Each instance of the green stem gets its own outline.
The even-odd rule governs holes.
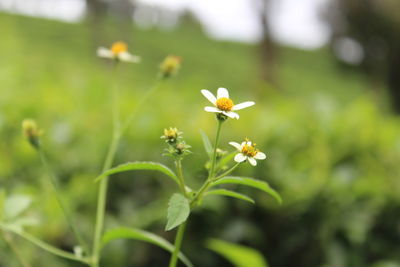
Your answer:
[[[113,162],[118,146],[120,138],[121,138],[135,118],[136,114],[139,109],[151,94],[158,88],[160,83],[158,78],[156,82],[147,92],[122,126],[120,126],[118,109],[117,103],[119,102],[115,99],[117,95],[115,85],[113,88],[113,104],[112,108],[113,118],[113,137],[110,144],[107,154],[106,159],[103,165],[102,172],[106,171],[112,167]],[[97,267],[99,266],[101,243],[101,239],[104,223],[107,193],[108,183],[108,176],[100,182],[99,188],[97,210],[95,228],[95,232],[93,244],[93,249],[92,260],[91,267]]]
[[[71,253],[64,251],[53,246],[27,233],[19,229],[16,229],[0,223],[0,228],[5,231],[11,232],[27,240],[46,251],[58,256],[61,257],[72,260],[77,261],[84,263],[89,264],[89,260],[86,258],[80,258]]]
[[[99,266],[99,261],[101,238],[104,222],[106,203],[107,192],[108,186],[108,177],[101,180],[99,188],[98,199],[95,228],[95,234],[93,248],[93,261],[92,266]],[[105,162],[103,166],[102,171],[103,172],[111,168],[119,142],[120,136],[119,134],[114,134],[107,154]]]
[[[218,123],[215,141],[212,158],[212,162],[208,177],[204,184],[202,186],[198,191],[196,195],[191,202],[191,207],[195,206],[196,203],[201,200],[205,192],[208,188],[210,184],[213,179],[214,171],[216,163],[217,157],[217,150],[221,129],[221,128],[223,121],[218,119]]]
[[[176,267],[178,258],[178,254],[179,254],[183,238],[187,222],[187,221],[185,222],[179,226],[177,234],[175,240],[174,246],[174,250],[170,260],[169,267]]]
[[[187,193],[183,175],[182,168],[181,159],[179,159],[175,161],[175,164],[178,176],[179,181],[179,185],[182,192],[185,197],[188,198],[188,194]]]
[[[217,155],[217,150],[219,138],[220,136],[221,128],[223,121],[219,120],[218,119],[218,123],[216,136],[213,153],[212,164],[210,170],[208,179],[211,179],[213,176],[216,163]]]
[[[159,87],[161,84],[162,79],[157,78],[156,82],[152,85],[150,89],[148,89],[140,101],[132,111],[128,118],[125,121],[125,122],[122,127],[121,134],[122,135],[125,133],[128,128],[135,118],[137,114],[137,112],[141,107],[148,99]]]
[[[220,175],[212,179],[212,181],[215,181],[220,179],[228,175],[229,174],[240,165],[241,162],[237,162],[236,164],[226,171]]]
[[[54,173],[50,167],[43,151],[39,147],[38,151],[40,158],[41,161],[45,169],[48,174],[49,179],[55,194],[56,198],[61,209],[71,230],[74,234],[77,239],[78,242],[82,247],[85,252],[88,253],[88,247],[81,236],[73,220],[71,215],[68,210],[61,196],[57,179]]]
[[[25,261],[25,260],[19,251],[19,250],[13,240],[12,237],[7,236],[7,234],[4,234],[3,238],[5,242],[6,242],[11,249],[15,255],[17,259],[21,266],[26,267],[30,267],[31,265]]]

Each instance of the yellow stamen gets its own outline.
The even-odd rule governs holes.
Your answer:
[[[247,142],[246,143],[243,147],[241,153],[245,155],[250,157],[254,157],[259,151],[259,150],[255,148],[256,144],[248,145]]]
[[[120,42],[116,42],[112,44],[111,49],[112,53],[116,55],[123,52],[127,52],[128,51],[128,47],[126,43],[119,41]]]
[[[231,99],[224,97],[217,99],[216,104],[217,108],[224,111],[231,111],[234,105],[233,101]]]

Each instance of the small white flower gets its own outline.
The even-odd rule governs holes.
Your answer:
[[[236,154],[234,158],[235,161],[239,163],[244,161],[247,160],[251,165],[256,166],[257,164],[256,159],[259,160],[264,160],[267,156],[262,152],[255,148],[256,144],[246,139],[247,140],[241,143],[241,144],[234,142],[229,142],[229,144],[236,148],[240,153]]]
[[[103,47],[99,47],[97,51],[97,54],[99,57],[113,59],[125,62],[129,62],[136,63],[140,62],[140,57],[135,55],[130,54],[128,51],[128,47],[126,43],[122,42],[117,42],[113,43],[110,49]]]
[[[231,118],[234,118],[239,119],[239,115],[235,112],[234,111],[246,108],[251,106],[255,104],[255,102],[251,101],[247,101],[236,105],[235,106],[233,102],[229,97],[229,93],[227,89],[225,88],[219,88],[217,92],[217,97],[216,97],[209,91],[204,89],[200,92],[215,106],[213,107],[208,106],[204,110],[208,112],[221,113]]]

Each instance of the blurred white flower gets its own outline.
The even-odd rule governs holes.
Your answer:
[[[128,52],[128,47],[126,43],[120,41],[118,42],[113,43],[110,49],[103,47],[99,47],[97,50],[97,54],[99,57],[112,59],[121,61],[126,62],[136,63],[140,62],[140,57],[132,54]]]
[[[262,152],[255,148],[256,144],[246,139],[247,140],[241,143],[241,144],[234,142],[229,142],[229,144],[236,148],[240,153],[236,154],[234,158],[235,161],[240,163],[246,160],[252,165],[255,166],[257,165],[256,159],[259,160],[264,160],[267,156]]]
[[[215,106],[213,107],[208,106],[204,110],[208,112],[221,113],[231,118],[234,118],[239,119],[239,115],[235,112],[234,111],[246,108],[251,106],[255,104],[255,102],[251,101],[247,101],[236,105],[235,106],[233,102],[229,97],[229,93],[227,89],[225,88],[219,88],[217,92],[217,97],[216,97],[209,91],[204,89],[200,92]]]

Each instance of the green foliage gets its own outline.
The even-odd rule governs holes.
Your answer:
[[[255,203],[255,201],[249,197],[243,194],[238,193],[230,190],[224,189],[216,189],[218,190],[213,190],[207,191],[206,195],[218,195],[227,196],[247,201],[253,204]]]
[[[207,247],[225,258],[229,261],[236,267],[269,267],[265,260],[262,254],[256,250],[251,248],[236,244],[231,243],[224,241],[216,239],[209,239],[207,243]]]
[[[174,194],[173,194],[168,203],[167,222],[167,224],[165,228],[167,232],[168,231],[171,230],[176,227],[185,222],[189,216],[190,212],[190,207],[188,199],[186,199],[183,195],[176,193]]]
[[[204,147],[205,150],[209,157],[211,158],[213,150],[212,145],[208,137],[204,132],[205,131],[200,130],[200,132],[202,139]]]
[[[177,183],[179,183],[177,177],[173,171],[166,166],[162,164],[154,162],[129,162],[131,163],[126,163],[113,168],[106,171],[96,178],[96,182],[100,181],[100,180],[113,174],[135,170],[155,170],[161,172],[171,178]]]
[[[145,231],[140,229],[132,228],[126,228],[120,227],[122,228],[117,228],[108,230],[103,234],[102,241],[102,246],[104,246],[110,242],[117,239],[129,239],[141,241],[145,242],[150,243],[166,250],[172,253],[175,247],[169,242],[163,238],[150,232]],[[193,265],[187,257],[183,253],[179,253],[178,257],[187,267],[192,267]]]
[[[11,220],[18,216],[27,209],[30,205],[32,201],[32,200],[29,196],[23,195],[13,195],[5,199],[4,206],[4,216],[6,220]]]
[[[263,181],[257,180],[252,178],[228,176],[213,182],[210,186],[214,186],[226,184],[238,184],[256,188],[265,192],[274,198],[278,203],[282,203],[282,200],[280,196],[275,190],[270,187],[268,183]]]

